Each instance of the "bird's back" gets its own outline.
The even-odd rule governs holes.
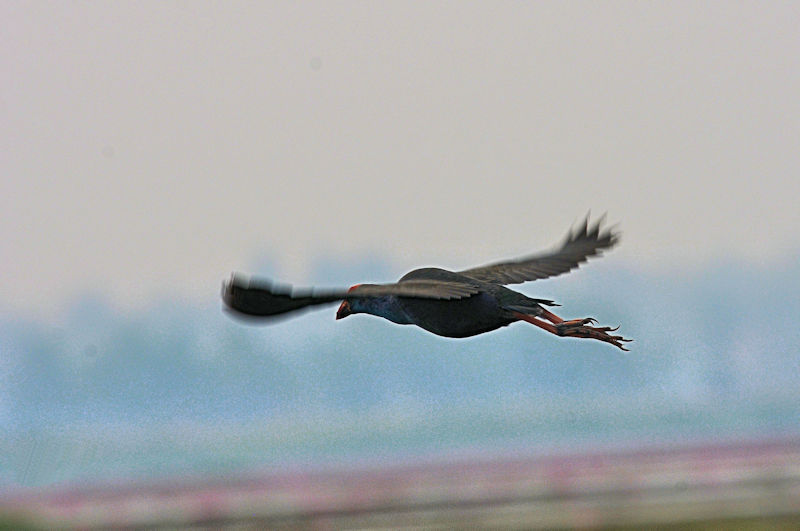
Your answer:
[[[427,280],[449,282],[462,282],[474,285],[479,283],[478,282],[463,275],[450,271],[434,267],[427,267],[413,270],[401,277],[398,282],[413,280]]]

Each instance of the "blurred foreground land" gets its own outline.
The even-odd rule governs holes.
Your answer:
[[[316,529],[361,528],[499,528],[540,529],[565,528],[748,529],[800,529],[800,438],[779,441],[731,443],[599,452],[579,455],[469,459],[399,465],[295,471],[225,479],[86,486],[0,492],[0,529],[18,527],[84,529],[126,528],[257,529],[265,528]]]

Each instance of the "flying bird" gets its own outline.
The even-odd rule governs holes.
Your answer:
[[[592,326],[597,322],[593,317],[565,320],[545,308],[559,305],[550,300],[529,297],[504,286],[561,275],[575,269],[592,257],[601,255],[603,250],[612,248],[619,240],[619,233],[602,227],[603,218],[591,225],[588,216],[578,227],[569,231],[561,244],[551,251],[455,272],[433,267],[412,270],[393,284],[356,284],[348,289],[296,290],[290,286],[233,273],[229,281],[223,282],[222,298],[230,313],[267,322],[290,312],[296,312],[313,306],[341,302],[336,315],[337,320],[353,314],[364,313],[375,315],[396,323],[416,325],[436,335],[453,338],[469,337],[491,331],[518,321],[525,321],[557,336],[596,339],[626,350],[624,343],[632,341],[613,334],[618,328]]]

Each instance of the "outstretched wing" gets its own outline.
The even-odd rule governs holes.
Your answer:
[[[478,286],[470,283],[415,280],[391,284],[366,284],[358,285],[348,290],[342,289],[293,289],[290,285],[274,283],[266,279],[252,279],[234,272],[229,281],[223,282],[222,298],[228,309],[243,315],[258,317],[270,317],[308,308],[312,306],[328,304],[347,299],[385,296],[389,295],[444,300],[461,299],[475,294],[480,291]]]
[[[346,290],[319,291],[315,292],[311,290],[295,291],[290,285],[276,284],[266,279],[251,279],[244,275],[233,273],[228,281],[223,281],[222,298],[228,309],[248,316],[265,317],[274,316],[306,308],[310,306],[331,303],[341,300],[346,296]]]
[[[619,241],[619,233],[601,227],[604,217],[591,226],[588,215],[581,225],[576,229],[568,232],[564,241],[555,251],[521,258],[516,260],[497,263],[461,271],[458,273],[477,280],[499,284],[513,284],[556,276],[570,271],[594,256],[599,256],[603,250],[613,247]]]

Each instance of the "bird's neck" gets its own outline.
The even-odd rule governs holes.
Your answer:
[[[403,310],[396,296],[387,295],[387,296],[358,299],[354,299],[351,303],[351,307],[354,313],[366,313],[379,316],[398,324],[412,324],[412,322]]]

